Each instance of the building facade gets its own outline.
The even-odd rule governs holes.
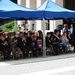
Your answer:
[[[17,0],[17,3],[20,5],[30,8],[34,9],[37,8],[45,2],[47,0]],[[57,20],[53,20],[51,21],[50,19],[49,26],[48,25],[48,21],[45,22],[46,26],[46,30],[50,29],[48,30],[53,31],[56,27],[57,25],[62,24],[64,23],[62,22],[64,21],[60,20],[55,21]],[[35,26],[35,30],[42,30],[43,23],[41,22],[43,21],[37,20]],[[54,2],[58,4],[63,7],[64,4],[62,3],[65,1],[61,0],[51,0]],[[18,20],[18,24],[21,24],[23,22],[19,21]],[[29,21],[29,24],[31,24],[31,21]],[[31,27],[30,28],[31,30]]]

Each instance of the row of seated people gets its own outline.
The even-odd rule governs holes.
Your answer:
[[[52,53],[52,54],[57,55],[61,54],[62,53],[67,53],[69,51],[70,47],[75,47],[75,41],[71,39],[71,38],[70,34],[71,35],[69,30],[67,34],[67,32],[63,32],[63,35],[60,35],[60,31],[59,30],[55,30],[54,33],[50,32],[47,33],[46,40],[46,45],[47,49],[50,49],[51,47]]]
[[[1,51],[4,55],[4,59],[10,59],[10,54],[13,55],[14,60],[15,59],[19,59],[17,58],[23,57],[24,58],[29,56],[30,53],[32,55],[30,56],[37,57],[38,55],[42,55],[42,41],[43,37],[42,36],[42,32],[38,32],[40,33],[38,37],[35,35],[35,33],[30,32],[29,34],[27,33],[20,32],[18,35],[18,37],[15,36],[15,33],[8,33],[8,35],[6,35],[2,33],[0,35],[0,53]]]
[[[36,32],[36,34],[31,32],[30,33],[26,33],[20,32],[17,37],[15,33],[8,33],[8,35],[6,35],[2,33],[0,35],[0,52],[2,52],[4,56],[4,59],[10,59],[10,55],[13,55],[13,58],[16,59],[20,58],[21,57],[22,58],[29,57],[29,54],[31,54],[31,56],[36,57],[40,55],[42,56],[43,54],[43,47],[42,49],[43,45],[43,33],[40,31],[38,31],[38,35]],[[68,46],[71,42],[70,43],[71,39],[69,36],[67,40],[67,35],[65,31],[61,37],[59,36],[60,32],[59,31],[55,31],[52,35],[52,33],[47,33],[46,40],[46,46],[47,50],[49,48],[51,48],[51,53],[54,55],[58,55],[63,52],[61,51],[63,50],[65,54],[67,51],[67,44]],[[70,33],[69,34],[70,36]]]

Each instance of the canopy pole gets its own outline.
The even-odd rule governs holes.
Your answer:
[[[46,26],[45,23],[45,19],[43,19],[43,27],[42,25],[43,29],[43,57],[46,57],[46,46],[45,35],[45,30]]]
[[[14,31],[17,32],[17,22],[15,18],[14,21]]]
[[[49,19],[48,22],[48,31],[50,28],[49,23]]]
[[[53,30],[54,28],[54,19],[53,21]]]

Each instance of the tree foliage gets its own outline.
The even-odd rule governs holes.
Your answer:
[[[9,32],[14,30],[14,21],[12,21],[8,23],[3,26],[2,29],[4,32]]]

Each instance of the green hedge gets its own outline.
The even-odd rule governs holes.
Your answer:
[[[14,30],[14,21],[10,21],[10,22],[5,24],[5,25],[2,26],[2,30],[5,32],[15,31]]]

